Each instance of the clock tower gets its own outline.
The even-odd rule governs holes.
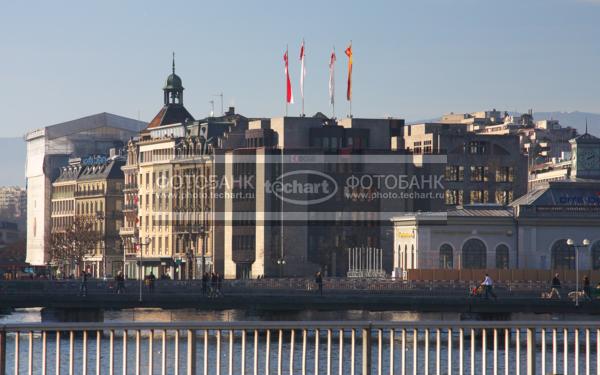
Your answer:
[[[579,136],[570,140],[572,155],[572,165],[571,176],[575,178],[594,179],[600,179],[600,138],[594,136],[588,133],[586,128],[586,132]]]

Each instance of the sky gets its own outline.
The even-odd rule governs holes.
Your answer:
[[[108,112],[149,121],[162,107],[162,86],[171,69],[171,52],[176,52],[176,70],[185,87],[184,104],[197,119],[209,114],[214,99],[216,112],[220,112],[220,99],[214,95],[223,92],[225,109],[231,105],[247,117],[276,117],[285,114],[285,84],[283,54],[288,44],[290,53],[290,70],[296,103],[289,107],[290,115],[300,114],[299,72],[299,46],[304,37],[306,45],[305,109],[310,116],[316,112],[333,113],[328,101],[328,59],[334,45],[336,52],[336,115],[341,118],[350,112],[345,98],[347,59],[343,52],[351,40],[354,54],[352,111],[355,117],[398,117],[410,120],[428,119],[449,112],[464,112],[495,108],[512,111],[583,111],[600,113],[600,0],[493,0],[321,1],[156,1],[152,0],[54,1],[3,0],[0,6],[0,98],[2,136],[22,136],[26,131],[100,112]]]

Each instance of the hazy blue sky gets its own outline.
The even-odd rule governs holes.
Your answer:
[[[434,116],[451,111],[471,111],[490,108],[524,111],[531,107],[539,111],[552,110],[600,112],[600,1],[566,0],[312,1],[97,1],[44,1],[4,0],[0,5],[0,100],[3,117],[1,127],[4,136],[18,136],[30,129],[103,111],[148,120],[162,107],[162,87],[171,67],[171,50],[177,53],[177,72],[185,83],[185,105],[197,118],[209,114],[212,95],[224,91],[226,107],[234,104],[246,116],[281,116],[284,112],[283,50],[289,42],[294,93],[299,103],[299,45],[303,36],[307,42],[306,113],[331,112],[328,103],[328,57],[333,44],[337,51],[337,115],[346,115],[349,109],[344,97],[347,58],[342,53],[349,40],[354,41],[354,91],[353,111],[355,116],[395,116],[415,120]],[[290,106],[290,114],[299,114],[300,104]]]

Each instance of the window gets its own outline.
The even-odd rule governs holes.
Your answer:
[[[470,192],[470,203],[474,204],[481,203],[488,203],[489,201],[488,191],[486,190],[476,190]]]
[[[452,182],[456,182],[463,181],[464,179],[464,167],[462,166],[458,166],[450,165],[445,167],[445,177],[446,181]]]
[[[467,151],[470,155],[471,154],[481,155],[486,153],[486,146],[485,142],[476,141],[472,141],[468,143]]]
[[[484,182],[488,181],[487,175],[488,173],[488,168],[484,166],[471,166],[470,169],[471,176],[470,179],[473,182]]]
[[[452,247],[448,244],[444,244],[440,247],[439,254],[439,268],[442,269],[452,269],[453,267],[453,252]]]
[[[600,269],[600,241],[597,241],[592,245],[591,250],[592,262],[592,266],[594,270]]]
[[[496,193],[496,203],[499,204],[503,205],[507,205],[511,203],[513,199],[513,192],[510,190],[497,190]]]
[[[496,268],[501,269],[508,269],[509,267],[509,249],[506,245],[502,244],[496,247]]]
[[[575,269],[575,252],[573,247],[568,245],[566,239],[556,240],[551,249],[552,265],[552,269]]]
[[[513,182],[514,174],[513,168],[511,167],[499,167],[496,172],[496,181],[499,182]]]
[[[446,190],[445,193],[445,204],[448,205],[462,205],[463,203],[463,191],[461,190]]]
[[[481,240],[477,239],[470,239],[462,246],[462,268],[469,269],[482,269],[486,268],[486,262],[487,250],[485,244]]]

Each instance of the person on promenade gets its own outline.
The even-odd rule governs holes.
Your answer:
[[[217,287],[218,295],[221,296],[224,294],[222,292],[223,276],[219,273],[216,274],[217,280]]]
[[[481,285],[484,287],[485,293],[485,298],[489,300],[489,295],[493,296],[496,301],[498,296],[494,293],[493,288],[493,281],[490,276],[487,273]]]
[[[586,300],[590,301],[592,300],[591,293],[591,286],[590,281],[588,276],[586,275],[583,280],[583,289]]]
[[[556,273],[551,283],[551,290],[550,297],[551,299],[555,297],[555,296],[559,299],[561,299],[560,288],[561,290],[561,284],[558,273]]]
[[[211,297],[215,297],[218,295],[217,290],[217,275],[213,272],[211,275],[210,295]]]
[[[205,296],[207,295],[207,291],[208,287],[209,276],[207,272],[205,272],[202,277],[202,295]]]
[[[149,275],[148,276],[148,285],[150,293],[153,293],[155,288],[155,284],[156,278],[152,271],[151,271]]]
[[[79,295],[85,297],[87,296],[88,290],[87,280],[88,278],[88,274],[84,269],[81,273],[81,281]]]
[[[317,284],[320,295],[324,294],[323,293],[323,278],[321,273],[320,271],[316,273],[315,281]]]
[[[119,294],[124,293],[125,289],[125,281],[123,273],[120,271],[115,278],[116,284],[117,284],[116,293]]]

